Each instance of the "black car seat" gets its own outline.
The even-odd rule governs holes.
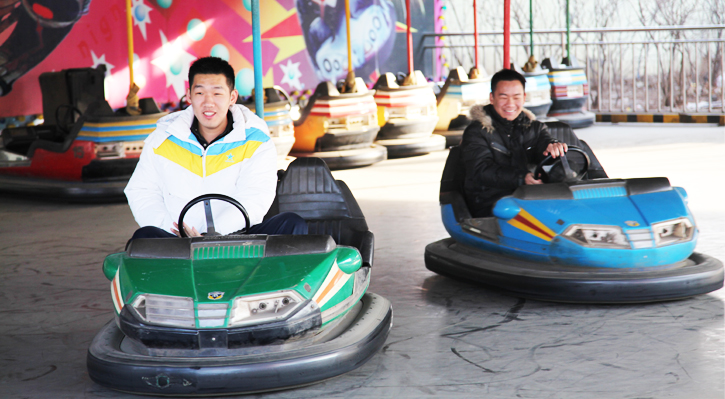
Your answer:
[[[460,223],[465,219],[469,219],[472,217],[466,203],[464,193],[465,167],[462,158],[462,151],[461,146],[455,146],[450,148],[449,154],[445,164],[441,180],[440,193],[439,201],[441,205],[447,204],[451,204],[453,208],[455,218]]]
[[[65,152],[70,146],[80,130],[86,117],[92,114],[97,115],[113,115],[113,111],[104,98],[104,90],[105,64],[95,68],[76,68],[53,72],[45,72],[40,75],[39,80],[41,89],[44,121],[42,125],[36,126],[28,126],[5,129],[2,133],[3,144],[7,150],[30,157],[34,156],[34,151],[39,148],[54,152]]]
[[[492,216],[486,217],[473,218],[465,199],[464,190],[465,168],[462,158],[462,151],[460,146],[454,146],[450,150],[444,169],[441,181],[440,196],[440,205],[451,204],[456,221],[465,229],[484,239],[497,243],[500,235],[500,229],[496,218]]]
[[[586,177],[587,179],[608,178],[608,177],[602,166],[591,149],[585,141],[579,139],[568,124],[560,121],[554,121],[552,122],[545,122],[551,137],[565,143],[570,146],[575,146],[585,151],[590,159],[590,165]]]
[[[276,198],[265,219],[282,212],[294,212],[306,220],[310,234],[326,234],[331,236],[337,244],[356,247],[361,253],[364,265],[372,266],[373,261],[374,239],[373,233],[369,231],[364,215],[348,187],[343,181],[335,180],[325,162],[318,158],[311,157],[307,158],[298,158],[290,164],[286,171],[280,171]]]

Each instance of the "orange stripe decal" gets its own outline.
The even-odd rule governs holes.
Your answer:
[[[322,292],[319,297],[317,301],[319,304],[334,286],[337,281],[342,277],[344,273],[340,270],[338,269],[335,275],[332,280],[328,285]]]
[[[118,307],[121,308],[123,304],[119,295],[119,289],[117,279],[118,281],[118,275],[113,279],[112,284],[112,294],[115,300],[115,301],[118,305]],[[119,310],[119,314],[120,313],[120,309]]]

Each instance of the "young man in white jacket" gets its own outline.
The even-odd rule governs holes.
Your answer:
[[[187,109],[167,115],[158,121],[156,130],[147,138],[137,166],[125,190],[134,218],[141,227],[131,239],[179,236],[177,221],[183,207],[191,200],[203,194],[223,194],[234,198],[244,206],[250,216],[250,234],[307,234],[307,227],[304,219],[293,213],[282,213],[263,222],[263,218],[274,200],[277,180],[276,150],[265,122],[244,106],[235,104],[238,94],[234,87],[234,70],[226,61],[212,56],[196,60],[190,67],[187,97],[192,104]],[[245,227],[244,217],[236,208],[222,201],[211,201],[215,230],[223,234],[229,234]],[[202,203],[190,209],[185,216],[184,228],[188,236],[198,236],[200,231],[206,231],[206,220]]]

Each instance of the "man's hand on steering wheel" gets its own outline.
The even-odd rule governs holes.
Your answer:
[[[553,151],[548,154],[536,167],[533,173],[533,179],[539,179],[544,183],[581,180],[585,177],[590,165],[590,160],[586,152],[579,148],[573,146],[568,149],[564,143],[565,152],[561,147],[558,156],[554,155]],[[569,158],[572,154],[566,155],[564,152],[576,154],[580,154],[584,162],[578,168],[576,172],[572,170]],[[563,174],[559,172],[552,174],[552,169],[555,165],[559,165],[563,170]],[[550,143],[550,146],[555,145]],[[562,176],[556,176],[560,174]]]
[[[543,184],[543,181],[535,178],[533,174],[534,173],[528,172],[525,177],[524,182],[526,185],[530,185]]]
[[[558,142],[554,143],[550,143],[547,147],[545,151],[544,150],[543,155],[547,156],[547,155],[551,154],[552,158],[556,158],[560,156],[562,154],[567,152],[568,151],[568,147],[566,143]]]
[[[187,236],[190,237],[200,237],[201,235],[193,225],[190,229],[188,223],[184,223],[184,230]],[[174,226],[171,230],[173,234],[175,234],[180,237],[182,237],[178,229],[179,229],[177,222],[173,222],[173,226]]]

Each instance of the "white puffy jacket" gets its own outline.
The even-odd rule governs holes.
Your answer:
[[[170,232],[173,222],[177,221],[183,207],[191,200],[202,194],[219,193],[235,198],[244,206],[249,214],[252,225],[261,223],[275,196],[277,161],[276,150],[265,122],[243,105],[233,105],[231,109],[233,118],[233,130],[227,135],[204,149],[195,138],[190,129],[194,116],[192,107],[168,115],[158,120],[156,130],[148,136],[137,166],[125,190],[134,218],[140,226],[155,226]],[[228,234],[244,227],[244,217],[235,207],[220,201],[211,201],[216,232]],[[187,211],[184,222],[202,232],[207,230],[203,202]]]

